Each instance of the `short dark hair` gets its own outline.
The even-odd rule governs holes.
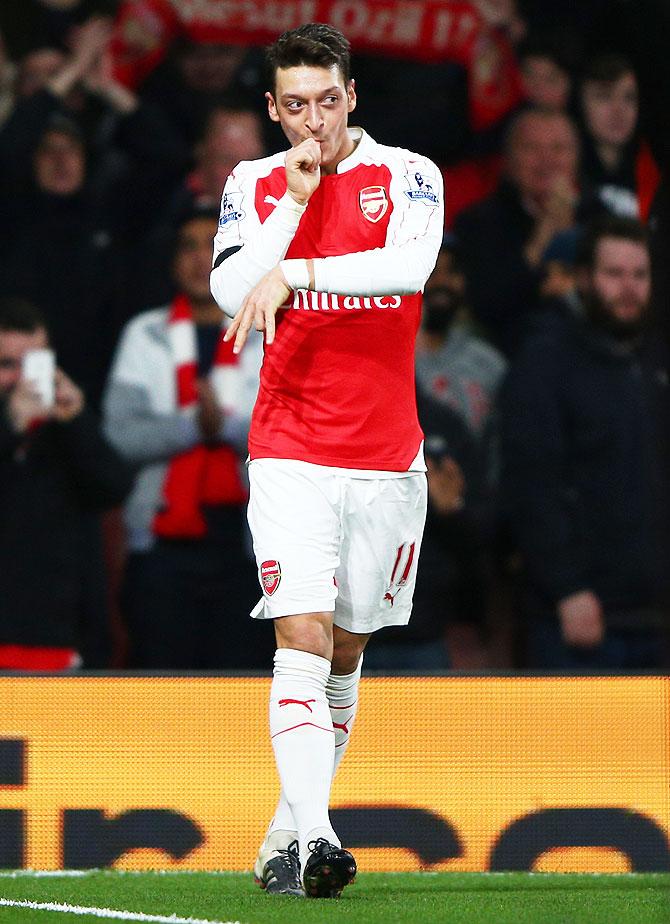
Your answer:
[[[47,328],[46,319],[40,310],[31,302],[24,298],[13,296],[1,296],[0,301],[0,332],[11,332],[33,333],[40,328]]]
[[[174,227],[176,232],[180,232],[185,225],[195,220],[208,220],[218,222],[220,215],[218,206],[211,205],[208,201],[201,202],[196,199],[185,204],[183,208],[177,213]]]
[[[551,61],[571,77],[575,67],[569,48],[557,38],[546,33],[531,33],[520,42],[517,47],[517,59],[522,62],[528,58],[538,57],[547,59]]]
[[[205,140],[211,128],[213,122],[216,117],[221,114],[230,115],[237,115],[241,114],[253,116],[258,122],[260,127],[262,124],[258,107],[254,107],[244,99],[233,94],[219,95],[215,104],[209,108],[200,121],[197,136],[197,140],[201,142]]]
[[[626,74],[631,73],[635,76],[635,71],[633,65],[625,56],[613,53],[607,53],[592,58],[586,65],[582,73],[581,81],[582,85],[586,82],[614,83]]]
[[[176,214],[169,238],[169,250],[172,259],[176,258],[182,242],[182,233],[184,228],[193,221],[202,220],[210,221],[214,226],[218,225],[220,213],[218,207],[212,205],[207,202],[201,203],[196,199],[185,204],[183,208]]]
[[[346,87],[350,80],[351,63],[350,56],[350,43],[341,32],[328,24],[320,23],[306,23],[295,29],[285,32],[271,45],[266,50],[266,60],[268,83],[275,93],[277,69],[304,65],[327,68],[335,66],[339,69]]]
[[[42,143],[47,135],[52,134],[61,134],[66,136],[73,140],[85,151],[86,145],[84,134],[80,126],[76,121],[60,112],[54,112],[49,117],[43,126],[38,145]]]
[[[576,266],[590,270],[594,267],[597,249],[600,241],[606,238],[611,238],[628,241],[639,244],[649,250],[649,236],[647,228],[638,220],[630,217],[611,215],[603,215],[591,221],[585,226],[577,244],[576,253]]]

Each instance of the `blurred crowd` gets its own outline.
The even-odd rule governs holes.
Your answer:
[[[443,0],[469,42],[446,41],[441,55],[395,57],[382,40],[352,41],[359,103],[354,119],[379,141],[427,153],[445,174],[446,220],[442,251],[426,289],[416,357],[417,399],[426,441],[430,504],[411,626],[378,633],[367,648],[366,667],[377,669],[662,669],[670,666],[669,358],[670,332],[670,64],[664,47],[670,13],[662,0],[591,0],[575,6],[542,0]],[[265,114],[263,56],[252,29],[221,39],[215,17],[227,4],[212,0],[195,5],[174,0],[6,0],[0,8],[0,533],[0,669],[119,668],[169,670],[267,669],[275,647],[270,628],[246,617],[260,593],[244,515],[246,436],[263,351],[258,337],[237,357],[222,339],[221,315],[209,292],[211,249],[224,182],[235,164],[283,148],[286,142]],[[50,347],[56,356],[55,395],[46,407],[22,368],[26,352]]]

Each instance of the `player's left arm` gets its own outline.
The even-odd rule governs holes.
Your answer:
[[[388,227],[385,246],[366,251],[315,259],[284,259],[261,279],[248,294],[225,334],[225,340],[235,338],[234,352],[239,353],[252,327],[265,332],[266,346],[274,341],[276,312],[289,296],[291,290],[304,289],[348,295],[376,296],[413,294],[422,290],[435,265],[443,237],[444,225],[443,182],[439,169],[429,159],[409,154],[394,164],[390,190],[394,208]]]
[[[281,261],[280,268],[290,288],[304,288],[345,295],[379,296],[412,294],[422,290],[434,267],[444,234],[444,199],[442,175],[436,165],[426,158],[408,154],[394,166],[389,192],[393,205],[393,213],[389,222],[385,246],[371,250],[311,260],[295,259]]]

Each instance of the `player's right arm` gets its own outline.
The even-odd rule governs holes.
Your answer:
[[[285,256],[295,234],[310,197],[320,182],[320,149],[312,139],[288,150],[285,159],[287,190],[265,222],[261,223],[257,214],[255,202],[258,162],[244,162],[238,165],[228,179],[222,197],[219,227],[214,240],[213,266],[210,278],[211,291],[220,308],[232,318],[236,315],[248,294],[264,276],[274,269]]]

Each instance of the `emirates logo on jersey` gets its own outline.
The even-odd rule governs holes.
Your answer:
[[[275,560],[267,560],[261,563],[260,571],[261,581],[264,592],[269,596],[273,595],[279,586],[281,579],[281,568],[279,562]]]
[[[381,220],[388,210],[388,200],[384,186],[369,186],[360,190],[359,195],[359,205],[364,217],[370,222],[375,223]]]

